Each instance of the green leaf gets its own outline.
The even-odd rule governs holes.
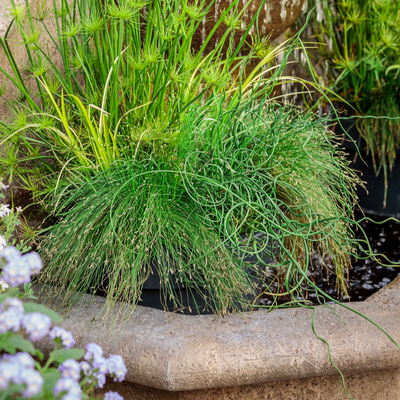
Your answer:
[[[61,374],[58,370],[54,369],[49,369],[49,370],[41,374],[44,379],[43,390],[47,393],[52,393],[53,391],[54,386],[61,376]]]
[[[11,344],[6,340],[0,340],[0,351],[3,351],[10,354],[15,354],[16,352],[16,347]]]
[[[14,385],[9,386],[6,392],[6,396],[1,398],[9,399],[13,398],[14,400],[14,398],[17,400],[22,398],[20,397],[15,398],[13,395],[20,392],[22,388],[22,385],[18,385],[12,384]],[[1,396],[2,395],[4,394],[0,392]]]
[[[76,360],[82,358],[84,354],[84,350],[80,349],[60,349],[52,352],[50,356],[51,356],[56,362],[61,363],[68,359],[74,359]]]
[[[23,338],[22,336],[15,334],[12,335],[12,336],[8,338],[8,343],[18,349],[25,352],[29,352],[31,355],[35,355],[39,353],[41,352],[35,348],[32,343],[32,342],[28,340]]]
[[[54,311],[41,304],[40,304],[29,302],[25,303],[24,304],[24,309],[26,313],[37,312],[39,312],[48,316],[55,322],[58,323],[62,323],[63,319]]]
[[[14,346],[9,342],[9,338],[10,338],[12,334],[11,332],[7,332],[1,335],[0,336],[0,351],[4,351],[11,354],[15,354],[16,350],[15,346]]]

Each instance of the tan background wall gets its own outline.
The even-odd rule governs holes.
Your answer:
[[[138,385],[129,382],[115,383],[109,380],[102,391],[97,389],[96,393],[103,394],[110,390],[118,392],[126,400],[349,400],[344,392],[340,375],[301,379],[295,379],[287,381],[266,383],[256,385],[181,392],[168,392]],[[345,374],[346,390],[356,400],[400,400],[400,369],[389,370],[367,371],[365,373]]]

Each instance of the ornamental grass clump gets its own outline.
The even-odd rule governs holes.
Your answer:
[[[188,194],[182,181],[181,170],[173,163],[161,162],[149,158],[117,165],[106,172],[99,174],[57,197],[58,222],[48,230],[40,251],[47,263],[46,273],[40,277],[47,283],[67,289],[71,297],[79,292],[94,292],[99,288],[106,290],[108,301],[122,300],[138,304],[143,284],[150,274],[158,273],[160,277],[162,302],[166,303],[167,299],[172,298],[179,309],[182,305],[179,290],[174,289],[174,283],[181,284],[200,294],[215,311],[226,311],[236,303],[244,303],[246,293],[255,291],[246,270],[223,245],[217,231],[211,230],[207,225],[208,214]]]
[[[143,283],[152,272],[154,261],[160,278],[162,302],[172,298],[178,310],[185,306],[171,283],[181,283],[203,297],[208,308],[220,313],[251,307],[247,296],[255,293],[253,275],[262,277],[265,264],[262,253],[275,260],[277,267],[287,274],[287,290],[294,296],[304,295],[301,283],[310,279],[301,275],[307,270],[310,252],[315,251],[332,255],[334,272],[337,276],[337,289],[346,291],[346,272],[356,244],[350,239],[353,207],[355,202],[354,185],[358,182],[322,120],[313,114],[289,105],[284,106],[266,99],[257,101],[236,97],[230,102],[221,96],[219,106],[215,108],[215,99],[191,112],[190,117],[182,127],[181,138],[174,151],[162,160],[148,157],[148,143],[139,143],[132,160],[117,164],[104,172],[64,190],[55,197],[58,222],[47,230],[40,250],[47,264],[46,272],[42,276],[45,282],[67,289],[69,297],[81,291],[95,292],[99,287],[106,290],[110,306],[117,300],[131,301],[135,305],[139,300]],[[258,266],[249,266],[243,259],[251,255],[259,256]],[[256,239],[255,233],[262,234],[262,240]]]
[[[317,45],[308,51],[314,60],[321,79],[332,91],[330,96],[332,101],[344,102],[343,106],[349,113],[363,118],[357,119],[356,125],[366,143],[366,150],[372,157],[374,169],[377,175],[383,170],[385,181],[384,207],[386,202],[388,168],[391,171],[396,159],[396,153],[399,149],[400,137],[400,48],[399,44],[400,32],[400,3],[396,1],[366,0],[318,0],[316,12],[312,14],[310,25]],[[325,97],[320,98],[323,102]]]

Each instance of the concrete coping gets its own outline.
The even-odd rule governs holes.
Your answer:
[[[312,310],[303,308],[275,310],[269,313],[264,309],[251,313],[236,314],[223,318],[211,315],[191,316],[176,314],[139,306],[128,321],[116,325],[112,315],[104,319],[104,297],[84,295],[84,302],[71,308],[60,326],[71,331],[77,342],[76,347],[83,348],[92,341],[102,346],[106,354],[120,354],[124,358],[128,371],[126,380],[138,384],[168,391],[180,391],[256,384],[277,381],[338,374],[328,359],[328,348],[312,331]],[[400,368],[400,351],[390,339],[375,326],[358,315],[339,306],[329,307],[317,306],[315,317],[315,332],[329,342],[333,362],[344,373],[396,368]],[[385,329],[396,342],[400,344],[400,276],[397,279],[364,302],[349,303],[352,308],[362,313]],[[53,343],[46,339],[36,344],[46,354],[52,350]],[[116,313],[122,304],[116,304]]]

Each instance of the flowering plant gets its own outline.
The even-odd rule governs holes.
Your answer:
[[[52,328],[52,322],[61,323],[62,319],[53,311],[42,305],[28,302],[23,303],[20,299],[0,293],[0,351],[5,352],[0,359],[0,400],[15,398],[15,394],[20,394],[22,398],[75,400],[88,399],[94,388],[103,388],[107,375],[120,382],[124,380],[127,370],[121,355],[111,355],[105,359],[101,346],[90,342],[86,347],[86,351],[74,348],[75,340],[71,332],[56,326]],[[39,273],[42,268],[42,262],[37,253],[22,254],[14,247],[5,247],[0,253],[0,257],[3,261],[2,279],[6,285],[15,288],[24,283],[29,283],[32,275]],[[55,348],[45,363],[43,355],[31,342],[40,340],[47,337],[55,343]],[[105,399],[111,400],[122,400],[121,396],[113,392],[108,392]],[[26,333],[27,339],[20,335],[21,331]]]
[[[25,253],[32,249],[23,241],[18,242],[15,233],[16,227],[21,224],[20,220],[20,216],[23,211],[21,207],[10,208],[10,204],[0,204],[0,251],[3,251],[4,248],[8,246],[15,246],[17,250]],[[20,293],[19,289],[11,287],[0,277],[0,293],[6,291],[7,295],[12,295],[21,298],[34,298],[30,282],[23,282],[24,293]],[[0,180],[0,189],[5,190],[10,186],[4,184]],[[5,195],[0,192],[0,199],[4,199]]]

